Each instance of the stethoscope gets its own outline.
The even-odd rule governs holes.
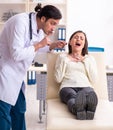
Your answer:
[[[30,14],[29,12],[29,28],[30,36],[30,40],[32,40],[32,18],[31,17],[33,13],[32,11]],[[39,30],[37,30],[37,33],[39,33]]]
[[[29,27],[30,37],[30,41],[32,38],[32,22],[31,17],[32,13],[33,12],[29,13]]]
[[[31,17],[32,13],[33,12],[29,13],[29,28],[30,36],[30,40],[32,40],[32,22]],[[43,66],[44,65],[37,62],[35,62],[34,65],[40,67],[41,67]],[[38,34],[38,31],[37,32]],[[33,60],[33,62],[34,62],[34,61]]]

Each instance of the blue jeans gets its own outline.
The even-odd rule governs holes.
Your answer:
[[[26,105],[26,101],[23,93],[22,90],[20,92],[16,103],[15,106],[13,106],[0,100],[0,130],[11,130],[9,129],[14,130],[26,130],[25,117]]]

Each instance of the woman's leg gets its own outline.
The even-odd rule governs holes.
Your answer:
[[[91,120],[95,117],[94,116],[98,102],[98,99],[96,94],[93,90],[91,93],[90,91],[87,95],[87,99],[86,97],[87,101],[87,120]]]
[[[65,87],[61,89],[60,92],[59,96],[60,96],[61,101],[65,103],[66,105],[68,101],[69,100],[73,98],[76,98],[76,94],[77,94],[75,90],[73,88],[69,87]]]
[[[81,120],[85,120],[86,118],[86,93],[85,92],[80,90],[81,91],[78,91],[75,102],[76,115],[76,119]]]
[[[87,103],[86,110],[86,119],[88,120],[92,120],[94,117],[95,112],[97,104],[98,104],[98,99],[96,93],[95,93],[93,88],[89,87],[86,87],[81,90],[84,91],[86,94],[86,105]]]
[[[61,101],[65,103],[66,105],[67,103],[68,108],[71,113],[76,114],[75,109],[75,104],[76,94],[77,94],[75,90],[70,87],[64,87],[66,88],[62,88],[60,92],[60,97]]]
[[[10,115],[11,105],[8,104],[0,100],[0,130],[10,130],[11,126],[11,119]]]
[[[82,120],[86,119],[86,114],[85,110],[86,102],[86,98],[85,98],[86,96],[84,92],[75,92],[79,90],[80,89],[75,88],[68,87],[68,88],[66,87],[64,88],[60,91],[60,95],[61,101],[67,104],[69,111],[75,115],[76,115],[76,118]]]

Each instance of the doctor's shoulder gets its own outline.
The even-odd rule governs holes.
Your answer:
[[[19,13],[17,14],[16,14],[10,17],[5,23],[5,24],[12,23],[10,24],[17,23],[22,23],[28,21],[29,24],[29,13]]]

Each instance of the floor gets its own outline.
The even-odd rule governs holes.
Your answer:
[[[26,118],[26,122],[27,130],[46,130],[46,117],[44,114],[42,120],[43,123],[40,123],[39,116],[39,102],[36,98],[36,86],[30,85],[28,87],[27,85],[26,92],[26,97],[27,105]]]

